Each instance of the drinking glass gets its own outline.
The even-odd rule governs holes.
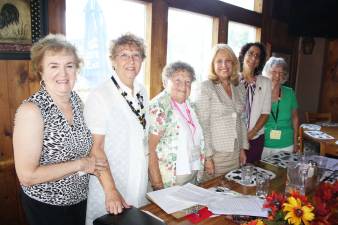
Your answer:
[[[308,175],[309,164],[302,162],[290,162],[287,167],[287,174],[286,187],[285,191],[286,193],[290,193],[293,191],[297,191],[302,194],[305,194],[306,182]]]
[[[247,164],[241,167],[241,182],[243,185],[247,185],[251,184],[251,182],[253,175],[254,167],[252,165],[248,164]]]
[[[270,178],[268,174],[261,173],[257,173],[256,176],[256,196],[260,197],[261,198],[266,198],[269,192]]]

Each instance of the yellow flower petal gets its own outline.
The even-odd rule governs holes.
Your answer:
[[[300,225],[301,223],[301,218],[297,217],[292,217],[291,219],[290,217],[289,224],[291,221],[291,224]]]
[[[298,206],[299,205],[297,199],[296,199],[293,197],[289,197],[288,200],[289,203],[294,206]]]

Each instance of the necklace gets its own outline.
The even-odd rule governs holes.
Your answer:
[[[144,130],[145,130],[146,126],[145,114],[144,110],[141,114],[141,111],[138,109],[136,110],[133,105],[132,101],[130,101],[127,99],[128,93],[122,90],[117,82],[113,76],[111,76],[111,79],[118,90],[129,106],[132,111],[137,117]],[[139,105],[142,111],[144,109],[143,100],[144,100],[142,95],[139,93],[136,94],[136,95],[138,102]]]

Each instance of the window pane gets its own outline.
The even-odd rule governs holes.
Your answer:
[[[170,63],[179,60],[189,63],[194,68],[196,75],[196,79],[201,81],[207,78],[207,66],[209,58],[209,53],[212,46],[212,25],[213,21],[212,17],[202,15],[185,11],[170,8],[168,14],[168,37],[167,62]]]
[[[79,75],[75,89],[84,100],[91,89],[95,87],[105,79],[109,78],[111,73],[111,64],[109,58],[109,41],[116,38],[125,33],[131,32],[145,40],[145,34],[146,8],[145,4],[138,2],[122,0],[66,0],[66,33],[67,39],[76,45],[79,51],[80,55],[84,60],[84,64]],[[143,83],[144,79],[144,70],[143,67],[137,79]]]
[[[262,6],[263,0],[218,0],[224,2],[240,7],[250,10],[258,12],[262,12]],[[256,2],[256,7],[255,5]]]
[[[260,40],[256,40],[257,28],[253,26],[248,25],[235,22],[229,21],[228,28],[228,43],[234,51],[237,56],[238,56],[240,50],[243,45],[249,42],[255,42]]]

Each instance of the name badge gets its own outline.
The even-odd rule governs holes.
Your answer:
[[[282,134],[281,130],[271,130],[270,133],[270,139],[279,140],[281,139],[281,134]]]

